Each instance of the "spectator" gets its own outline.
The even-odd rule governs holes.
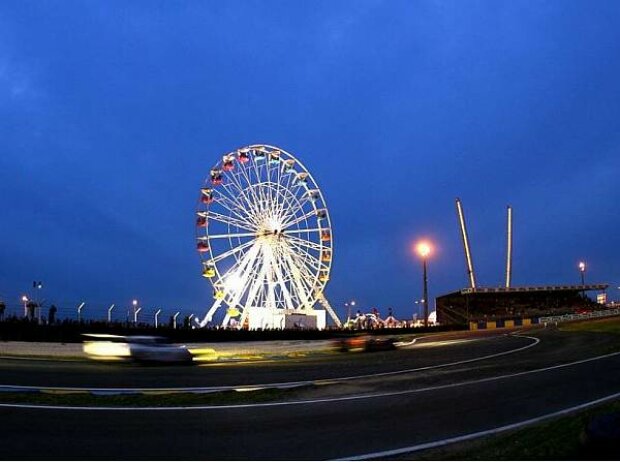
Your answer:
[[[56,319],[57,307],[56,309],[55,305],[51,305],[48,312],[48,322],[50,325],[55,323]]]

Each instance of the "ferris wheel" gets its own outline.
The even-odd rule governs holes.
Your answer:
[[[291,154],[277,147],[265,145],[250,145],[225,154],[211,170],[201,190],[196,215],[197,250],[202,260],[202,275],[212,283],[214,302],[199,325],[203,326],[213,322],[214,315],[221,307],[224,314],[221,326],[235,326],[241,328],[247,326],[249,313],[259,313],[262,319],[274,319],[274,314],[312,313],[317,302],[326,310],[336,325],[342,325],[323,294],[330,275],[333,253],[333,240],[330,217],[322,192],[306,168]],[[263,327],[281,327],[267,320]]]

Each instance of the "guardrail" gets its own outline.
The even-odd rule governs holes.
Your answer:
[[[555,316],[541,317],[540,320],[540,324],[548,323],[563,322],[588,319],[595,318],[607,317],[612,316],[616,316],[620,315],[620,308],[615,309],[595,311],[589,313],[579,314],[568,314]]]

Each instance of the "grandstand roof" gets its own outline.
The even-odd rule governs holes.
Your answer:
[[[454,295],[459,294],[463,295],[472,294],[483,294],[487,293],[492,294],[515,293],[532,292],[544,292],[581,291],[604,290],[610,285],[606,284],[587,284],[585,285],[563,285],[541,286],[502,287],[488,287],[466,288],[461,289],[458,291],[447,295]]]

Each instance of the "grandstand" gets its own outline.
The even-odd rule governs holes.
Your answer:
[[[606,308],[585,296],[586,292],[607,290],[608,284],[583,285],[543,286],[476,288],[465,288],[436,298],[437,321],[441,324],[466,324],[471,321],[487,321],[574,313],[585,310]]]

